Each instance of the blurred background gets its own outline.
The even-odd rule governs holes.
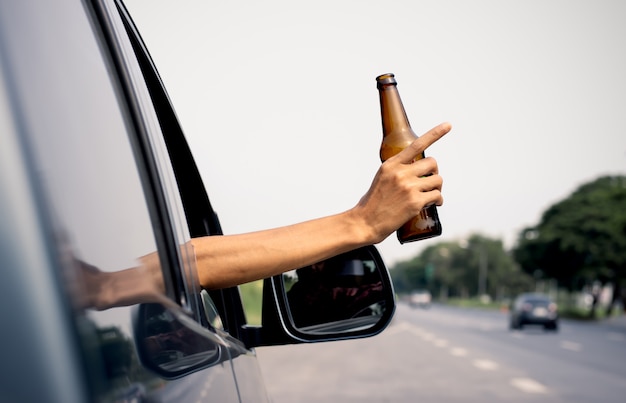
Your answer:
[[[626,3],[619,1],[550,0],[546,1],[473,0],[412,1],[322,0],[307,3],[282,0],[222,2],[182,0],[126,0],[128,6],[160,71],[226,233],[239,233],[285,225],[347,210],[365,193],[380,163],[378,153],[382,134],[375,76],[393,72],[413,128],[419,134],[444,121],[452,122],[453,131],[426,152],[438,160],[443,179],[445,204],[438,210],[444,228],[442,237],[401,246],[393,235],[377,246],[392,274],[400,304],[393,324],[381,335],[368,340],[257,350],[275,402],[312,401],[534,401],[623,402],[626,395],[626,328],[620,294],[626,283],[626,135],[623,122],[626,111]],[[517,326],[518,312],[531,322],[558,315],[557,331],[546,331],[535,324]],[[550,299],[544,306],[514,299],[524,292],[537,292]],[[259,291],[257,285],[244,287],[250,301]],[[257,318],[251,303],[250,321]]]

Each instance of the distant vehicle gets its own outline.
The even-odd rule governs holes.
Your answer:
[[[558,330],[558,322],[559,320],[557,304],[547,295],[535,293],[526,293],[518,296],[513,302],[510,313],[510,329],[521,329],[526,325],[539,325],[549,330]]]
[[[415,290],[410,294],[409,301],[409,305],[413,307],[429,308],[431,303],[432,299],[431,293],[427,290]]]

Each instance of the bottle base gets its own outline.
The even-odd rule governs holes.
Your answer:
[[[397,237],[400,244],[410,243],[413,242],[432,238],[440,236],[442,232],[440,227],[439,230],[421,234],[415,234],[411,236],[406,237],[408,236],[401,235],[398,231],[397,233]]]

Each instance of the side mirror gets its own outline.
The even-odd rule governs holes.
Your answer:
[[[395,296],[389,274],[375,246],[368,246],[351,251],[312,265],[295,270],[266,280],[264,291],[263,324],[261,330],[261,340],[255,345],[266,345],[335,340],[372,336],[381,332],[391,320],[395,307]],[[273,304],[268,296],[272,294]]]

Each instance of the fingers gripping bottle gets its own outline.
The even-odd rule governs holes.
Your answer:
[[[380,157],[382,162],[395,155],[412,143],[418,137],[411,128],[397,88],[397,84],[394,74],[382,74],[376,78],[380,102],[383,137],[380,152]],[[435,204],[426,207],[416,216],[397,230],[397,237],[401,244],[433,237],[441,235],[442,229]],[[424,153],[414,160],[424,158]]]

